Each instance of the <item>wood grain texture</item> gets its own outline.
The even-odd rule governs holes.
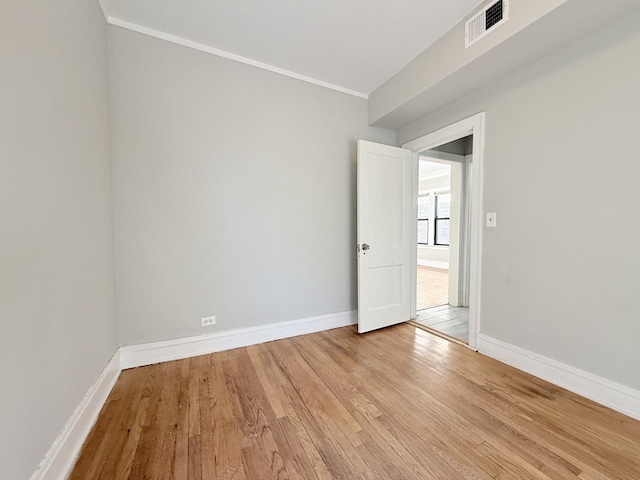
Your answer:
[[[422,266],[418,264],[417,269],[417,291],[416,306],[418,311],[430,308],[448,304],[448,270]]]
[[[547,479],[640,479],[640,422],[479,354],[406,324],[362,335],[350,327],[197,357],[123,371],[83,448],[69,480],[153,479],[200,480],[225,479]]]

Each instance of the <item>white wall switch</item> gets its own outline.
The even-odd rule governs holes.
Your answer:
[[[493,228],[497,226],[497,215],[494,211],[493,213],[487,213],[486,216],[486,227],[489,228]]]
[[[215,316],[211,316],[209,317],[202,317],[201,320],[201,326],[203,327],[210,326],[216,324],[216,318]]]

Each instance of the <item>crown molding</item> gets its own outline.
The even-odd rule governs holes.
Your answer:
[[[248,65],[305,82],[353,96],[367,100],[368,94],[360,92],[336,85],[259,61],[235,54],[178,36],[170,34],[137,24],[115,17],[106,15],[106,20],[108,24],[149,36],[206,53]]]

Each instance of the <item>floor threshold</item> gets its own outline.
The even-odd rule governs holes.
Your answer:
[[[468,347],[468,342],[463,341],[455,337],[446,334],[442,332],[424,325],[412,320],[407,323],[420,329],[427,332],[439,337],[457,344]]]

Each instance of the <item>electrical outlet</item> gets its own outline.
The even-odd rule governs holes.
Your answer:
[[[210,326],[216,324],[216,317],[214,316],[210,316],[208,317],[202,317],[201,320],[201,327],[205,327]]]

